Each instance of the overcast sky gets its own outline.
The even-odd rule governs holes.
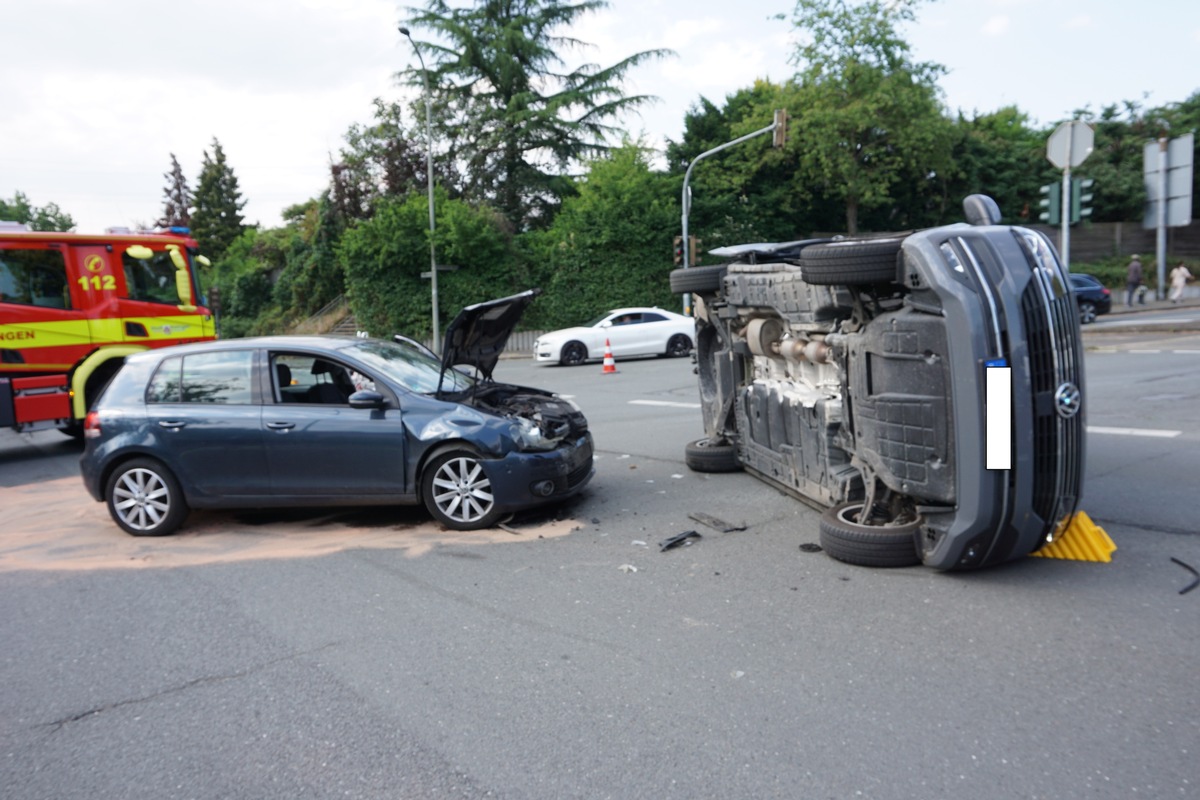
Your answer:
[[[282,208],[319,195],[350,125],[371,122],[373,98],[405,99],[391,76],[415,61],[410,45],[396,30],[409,4],[386,0],[177,0],[167,3],[148,0],[0,0],[5,62],[0,77],[0,199],[23,191],[35,206],[55,202],[86,231],[97,232],[110,225],[150,224],[160,215],[171,152],[177,156],[194,190],[205,149],[218,138],[243,190],[246,222],[278,227]],[[918,23],[903,30],[917,59],[941,62],[950,72],[939,81],[949,110],[987,112],[1013,103],[1044,125],[1067,118],[1072,110],[1133,100],[1154,106],[1185,99],[1200,87],[1200,2],[1176,0],[939,0],[920,9]],[[629,91],[659,96],[662,100],[625,124],[655,147],[681,136],[684,113],[702,95],[721,105],[726,95],[763,77],[780,83],[793,73],[794,33],[789,23],[772,18],[793,8],[787,0],[612,0],[609,10],[585,18],[571,34],[597,47],[579,57],[605,66],[642,49],[670,48],[677,56],[636,70]]]

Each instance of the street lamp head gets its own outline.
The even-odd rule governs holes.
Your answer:
[[[408,28],[404,26],[400,26],[398,29],[401,34],[407,37],[411,38],[410,32]]]

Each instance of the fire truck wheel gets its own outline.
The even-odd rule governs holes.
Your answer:
[[[106,488],[106,501],[111,517],[124,531],[135,536],[162,536],[174,533],[188,515],[188,507],[177,481],[168,469],[158,461],[147,458],[136,458],[122,464],[110,475]]]

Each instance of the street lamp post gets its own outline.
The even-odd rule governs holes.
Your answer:
[[[432,154],[433,142],[431,116],[431,100],[428,75],[419,46],[412,38],[408,27],[401,26],[398,30],[410,41],[418,57],[422,71],[426,117],[427,155],[427,171],[430,247],[430,267],[432,314],[432,348],[435,353],[440,354],[440,348],[438,288],[438,273],[436,260],[434,235],[435,231],[434,180],[432,168]]]

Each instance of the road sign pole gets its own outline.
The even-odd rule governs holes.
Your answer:
[[[1069,205],[1071,176],[1071,164],[1073,145],[1073,136],[1068,136],[1066,144],[1066,165],[1063,170],[1062,187],[1062,202],[1060,252],[1064,268],[1068,272],[1070,272],[1070,215]]]
[[[1164,289],[1167,242],[1168,170],[1168,140],[1165,136],[1159,140],[1159,196],[1156,244],[1156,271],[1157,283],[1155,297],[1159,300],[1165,299]]]

